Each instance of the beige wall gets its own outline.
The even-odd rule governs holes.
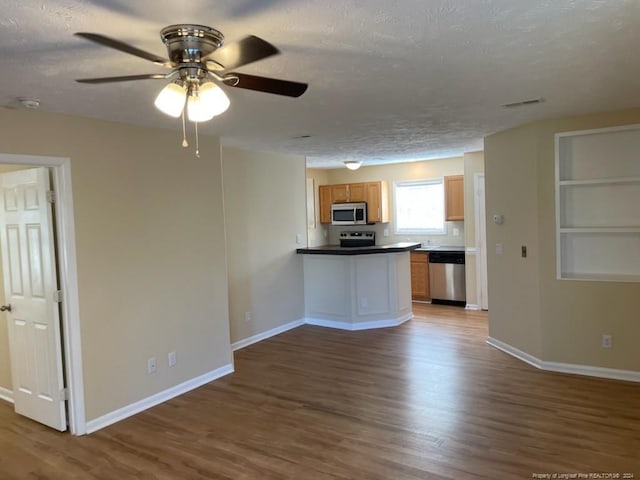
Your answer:
[[[487,220],[487,257],[489,304],[489,335],[510,345],[537,357],[541,356],[540,291],[538,271],[540,256],[538,245],[538,209],[536,175],[536,142],[532,127],[524,127],[493,135],[485,138],[485,185],[486,213],[489,220],[494,213],[504,215],[504,222],[501,226]],[[525,259],[520,257],[520,245],[527,245],[529,256]],[[496,243],[503,246],[503,255],[496,254]]]
[[[426,242],[430,240],[435,245],[453,245],[462,246],[464,242],[464,222],[447,222],[447,235],[404,235],[398,236],[394,234],[393,213],[393,181],[400,181],[437,178],[449,175],[459,175],[464,173],[464,157],[455,157],[443,159],[391,164],[376,166],[362,167],[356,171],[352,171],[345,168],[327,170],[329,184],[352,183],[383,180],[388,182],[390,203],[391,222],[387,224],[377,224],[366,228],[376,231],[377,243],[384,244],[406,241]],[[339,244],[339,232],[350,228],[334,226],[329,226],[329,239],[331,244]],[[453,228],[458,228],[459,236],[454,236]],[[384,237],[384,229],[389,229],[389,237]],[[355,229],[364,229],[360,227]]]
[[[313,183],[314,191],[311,193],[307,192],[307,195],[313,194],[314,204],[314,219],[308,226],[308,246],[311,247],[324,245],[328,243],[328,227],[320,223],[319,198],[319,185],[325,185],[329,183],[329,170],[319,169],[307,169],[306,172],[307,180],[311,180]]]
[[[296,248],[307,246],[306,230],[305,158],[300,156],[291,156],[262,152],[253,152],[231,148],[223,148],[224,195],[229,271],[229,300],[231,341],[235,343],[304,317],[304,300],[302,258],[295,253]],[[250,320],[246,321],[244,312],[250,312]],[[300,235],[300,244],[296,244],[296,235]]]
[[[121,125],[81,118],[18,110],[0,110],[1,151],[5,153],[67,157],[71,159],[77,250],[81,332],[87,419],[93,419],[230,363],[227,274],[222,197],[220,147],[218,138],[202,136],[200,140],[201,158],[196,158],[193,149],[181,149],[179,132]],[[147,358],[151,356],[157,357],[158,371],[151,376],[146,373]],[[177,351],[178,364],[170,370],[167,366],[168,351]]]
[[[495,134],[485,139],[485,152],[487,196],[487,214],[504,213],[504,226],[488,225],[489,260],[490,335],[537,357],[549,361],[636,371],[640,371],[640,360],[636,341],[640,336],[637,301],[640,296],[640,283],[628,283],[557,280],[555,249],[554,134],[561,132],[640,123],[640,108],[550,121],[545,121]],[[613,334],[614,345],[613,349],[601,349],[600,342],[602,333]],[[491,246],[500,241],[504,244],[504,256],[496,256]],[[520,258],[520,245],[529,245],[528,259]]]

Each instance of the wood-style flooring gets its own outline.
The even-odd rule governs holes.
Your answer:
[[[89,436],[79,437],[57,433],[14,414],[10,405],[0,401],[0,479],[118,479],[294,479],[307,480],[366,479],[403,480],[448,479],[510,479],[553,478],[626,478],[640,479],[640,384],[542,372],[487,345],[487,314],[453,307],[415,304],[414,319],[397,328],[349,332],[306,325],[235,352],[235,373]]]

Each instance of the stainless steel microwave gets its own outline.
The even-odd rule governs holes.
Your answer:
[[[360,203],[350,203],[332,204],[331,209],[331,213],[332,225],[350,225],[367,224],[367,205],[364,201]]]

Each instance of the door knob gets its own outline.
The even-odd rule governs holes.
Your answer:
[[[0,306],[0,311],[2,312],[7,311],[11,312],[12,310],[12,308],[10,304],[8,305],[4,305]]]

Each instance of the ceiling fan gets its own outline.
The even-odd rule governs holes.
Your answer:
[[[224,44],[224,35],[217,30],[207,26],[192,24],[177,24],[164,27],[159,34],[168,51],[168,59],[150,53],[118,40],[100,34],[79,32],[75,35],[97,43],[150,61],[157,65],[170,69],[169,73],[157,73],[95,78],[76,79],[79,83],[96,84],[153,79],[172,80],[158,95],[155,104],[162,112],[174,117],[181,116],[186,108],[190,120],[197,122],[206,121],[223,112],[229,107],[229,101],[224,91],[216,84],[292,97],[299,97],[307,90],[308,85],[304,83],[239,73],[232,70],[280,53],[276,47],[261,38],[252,35],[234,43]]]

